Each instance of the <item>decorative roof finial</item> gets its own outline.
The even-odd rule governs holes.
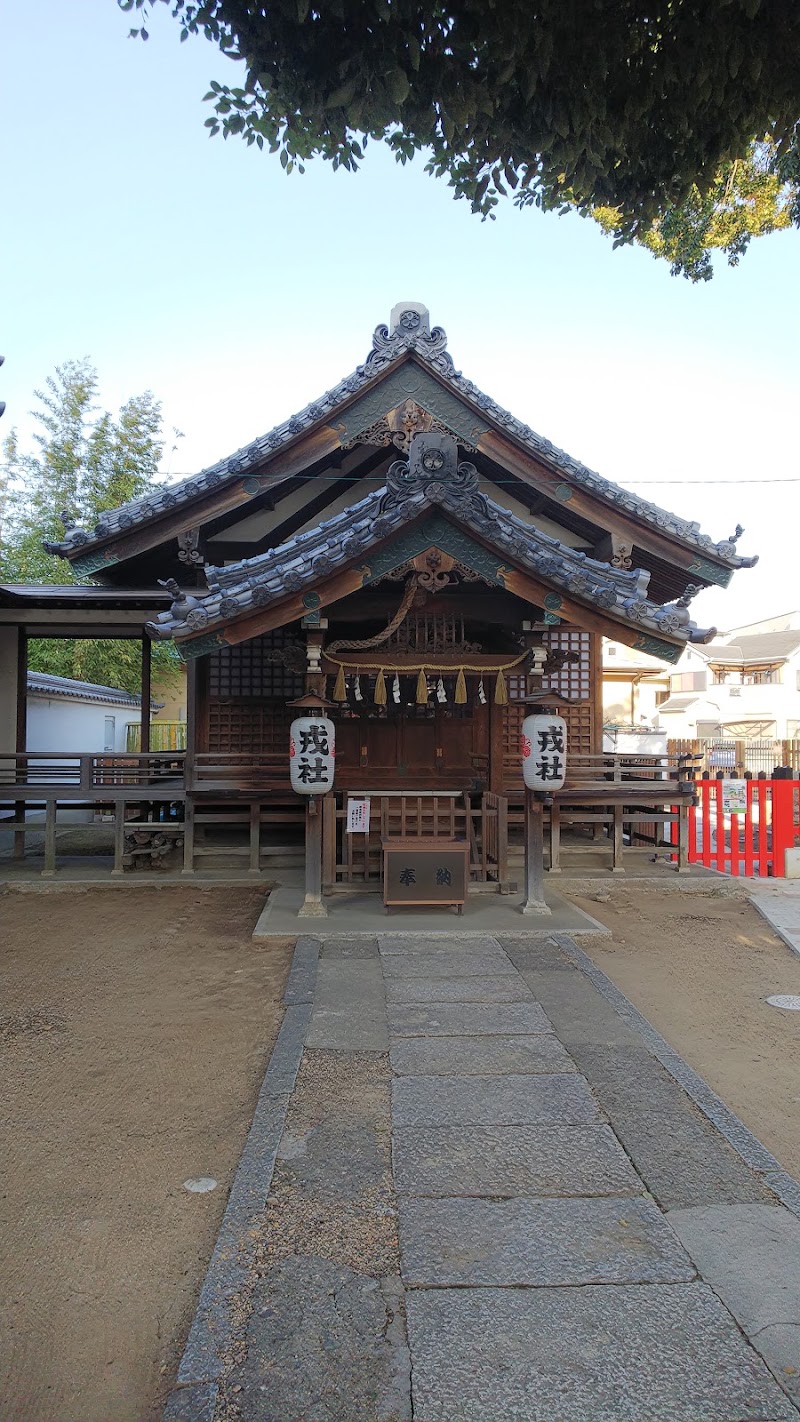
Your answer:
[[[399,335],[406,338],[413,336],[430,337],[430,315],[427,307],[420,303],[407,301],[396,304],[393,308],[390,316],[389,331],[390,336]]]

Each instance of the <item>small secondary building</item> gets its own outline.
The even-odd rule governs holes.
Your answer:
[[[141,721],[141,698],[120,689],[33,671],[27,671],[27,721],[26,750],[32,752],[74,751],[123,752],[127,744],[127,726]]]

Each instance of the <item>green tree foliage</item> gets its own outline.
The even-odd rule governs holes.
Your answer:
[[[519,204],[599,213],[619,242],[643,239],[690,276],[695,265],[692,249],[704,230],[708,245],[733,252],[725,218],[726,197],[716,215],[715,194],[728,193],[732,164],[747,163],[754,141],[767,134],[780,180],[780,165],[797,159],[797,123],[800,116],[800,7],[795,0],[559,0],[459,0],[446,4],[431,0],[261,0],[161,0],[181,26],[182,39],[201,32],[244,66],[241,87],[213,84],[209,96],[215,111],[206,126],[276,152],[287,172],[318,155],[352,171],[370,138],[386,141],[401,162],[425,151],[428,171],[449,181],[456,193],[485,217],[510,190]],[[155,0],[117,0],[123,10],[143,12],[144,24],[130,33],[148,38],[147,18]],[[780,208],[793,220],[798,191],[796,171],[792,198]],[[688,257],[681,255],[678,225],[686,220]],[[780,213],[753,230],[769,231],[783,223]]]
[[[77,581],[70,564],[43,551],[42,540],[57,541],[63,537],[63,517],[93,526],[102,512],[145,493],[158,482],[158,468],[163,448],[160,405],[149,391],[125,402],[117,418],[96,409],[97,373],[87,360],[65,362],[35,395],[40,405],[33,413],[37,424],[33,451],[22,452],[16,430],[12,430],[3,445],[2,535],[0,539],[0,578],[6,582],[59,584]],[[140,691],[140,653],[138,641],[50,639],[30,643],[30,669],[112,685],[136,692]],[[176,676],[175,653],[167,644],[156,644],[153,649],[154,672],[162,681]]]
[[[703,193],[695,186],[682,204],[667,207],[660,217],[638,231],[635,239],[658,257],[668,260],[673,275],[683,275],[693,281],[708,280],[713,276],[712,251],[722,251],[730,264],[736,266],[753,238],[787,228],[799,217],[800,183],[790,178],[788,164],[783,165],[788,176],[782,179],[774,143],[760,142],[752,145],[746,157],[723,164],[708,192]],[[624,241],[618,209],[594,208],[590,215],[617,241]]]

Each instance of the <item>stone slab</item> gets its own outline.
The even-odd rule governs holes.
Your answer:
[[[387,1002],[413,1003],[468,1002],[498,1003],[532,1001],[531,991],[518,975],[449,977],[429,977],[415,974],[399,978],[390,978],[385,984]]]
[[[498,943],[518,971],[545,971],[555,969],[567,969],[573,965],[556,939],[550,938],[534,938],[524,935],[512,935],[503,932],[496,937]]]
[[[774,1197],[761,1178],[751,1170],[659,1062],[645,1048],[572,1043],[571,1051],[581,1071],[585,1074],[614,1129],[654,1197],[664,1209],[726,1203],[774,1203]]]
[[[541,1033],[534,1035],[507,1035],[472,1037],[462,1036],[395,1039],[390,1048],[390,1059],[393,1072],[399,1075],[444,1075],[477,1076],[576,1072],[576,1067],[572,1059],[554,1034]]]
[[[162,1422],[213,1422],[220,1388],[216,1382],[192,1384],[184,1388],[177,1388],[171,1393],[162,1416]]]
[[[306,1044],[310,1048],[346,1051],[388,1051],[388,1039],[383,981],[380,962],[376,960],[331,960],[322,955],[318,964],[313,1011]]]
[[[707,1120],[711,1122],[740,1157],[754,1170],[768,1175],[782,1201],[793,1210],[800,1192],[793,1191],[786,1175],[775,1158],[709,1086],[665,1040],[607,977],[601,972],[568,934],[556,933],[555,937],[570,958],[618,1014],[632,1029],[671,1076],[683,1089]]]
[[[574,1073],[561,1075],[449,1076],[440,1075],[395,1077],[392,1087],[392,1121],[394,1127],[422,1126],[566,1124],[594,1123],[601,1120],[599,1109],[584,1078]]]
[[[394,1327],[398,1310],[397,1293],[377,1280],[319,1257],[288,1258],[255,1282],[245,1361],[235,1375],[239,1389],[236,1400],[242,1422],[289,1422],[293,1418],[316,1422],[356,1422],[362,1419],[385,1419],[389,1422],[405,1422],[411,1416],[408,1380],[408,1357],[401,1331]]]
[[[432,1006],[390,1003],[387,1008],[390,1032],[394,1037],[515,1034],[543,1033],[552,1031],[551,1024],[540,1006],[536,1002],[503,1004],[445,1003]]]
[[[320,941],[313,936],[301,935],[296,942],[283,1000],[285,1005],[290,1006],[312,1003],[313,999],[320,945]]]
[[[695,1268],[655,1203],[639,1198],[477,1200],[473,1199],[408,1199],[400,1203],[401,1268],[406,1287],[437,1286],[554,1286],[688,1281],[695,1277]]]
[[[590,1422],[756,1422],[797,1422],[797,1413],[712,1291],[698,1282],[672,1285],[590,1286],[583,1288],[414,1290],[406,1297],[413,1372],[413,1411],[419,1422]]]
[[[542,1005],[560,1038],[569,1050],[574,1043],[592,1043],[609,1046],[640,1046],[641,1040],[634,1029],[626,1025],[610,1003],[606,1001],[593,984],[576,968],[565,967],[563,971],[558,969],[534,970],[523,969],[521,975],[535,997]]]
[[[800,1220],[785,1208],[750,1204],[738,1204],[672,1210],[667,1218],[691,1255],[706,1282],[714,1289],[796,1401],[800,1402]]]
[[[471,976],[506,976],[518,982],[519,975],[507,956],[499,950],[468,953],[448,949],[428,954],[418,953],[399,953],[382,955],[384,977],[387,983],[394,979],[404,980],[421,976],[428,978],[446,978],[457,977],[461,979]]]
[[[393,1133],[393,1157],[397,1194],[443,1196],[487,1196],[501,1198],[520,1196],[581,1196],[643,1193],[642,1183],[608,1126],[523,1126],[401,1127]]]
[[[336,935],[331,937],[325,937],[321,951],[321,957],[332,960],[349,960],[378,959],[380,955],[376,938],[367,935],[355,936]]]
[[[481,933],[466,934],[455,931],[445,930],[439,933],[428,935],[417,932],[378,935],[378,944],[381,955],[436,954],[444,952],[466,957],[474,954],[498,952],[499,946],[494,937]]]

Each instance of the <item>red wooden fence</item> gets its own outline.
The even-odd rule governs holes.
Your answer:
[[[688,861],[735,876],[785,877],[785,850],[800,844],[800,781],[788,779],[746,779],[746,810],[726,811],[723,807],[723,779],[697,781],[698,805],[689,810]]]

